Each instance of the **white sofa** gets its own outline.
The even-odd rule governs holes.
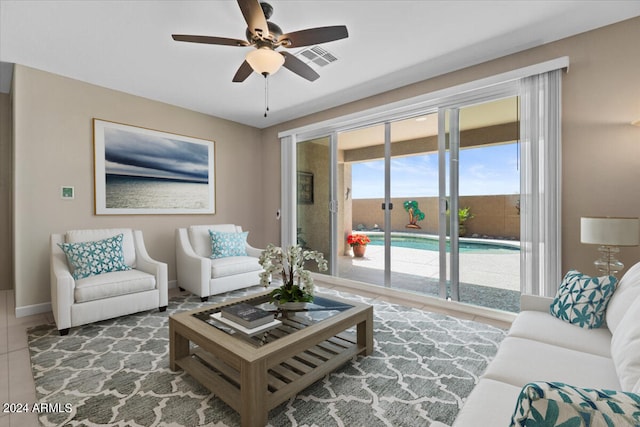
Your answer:
[[[561,320],[549,314],[549,307],[553,299],[523,295],[521,301],[521,310],[501,345],[495,357],[464,404],[454,423],[453,427],[490,426],[509,426],[521,391],[526,384],[534,382],[557,382],[588,389],[611,390],[636,393],[640,393],[640,297],[640,262],[629,269],[619,282],[606,310],[606,325],[597,329],[584,329]],[[613,425],[640,425],[640,423],[614,423]],[[562,399],[558,399],[562,408]],[[547,402],[541,407],[546,408]]]
[[[232,224],[218,224],[214,225],[197,225],[186,228],[180,228],[176,230],[176,245],[177,279],[179,288],[200,296],[202,301],[206,301],[209,296],[252,286],[259,284],[260,280],[259,275],[263,270],[258,261],[262,250],[253,247],[247,243],[245,245],[246,255],[212,259],[212,248],[210,230],[226,233],[242,233],[242,227]]]
[[[153,260],[147,253],[141,231],[128,229],[95,229],[91,230],[72,230],[64,234],[52,234],[50,241],[50,278],[52,309],[56,325],[62,336],[69,332],[69,328],[125,315],[158,308],[162,311],[166,310],[168,303],[168,291],[167,264]],[[68,243],[93,242],[113,237],[123,234],[122,249],[125,264],[132,268],[125,271],[114,271],[91,276],[77,280],[73,277],[73,269],[69,264],[66,256],[59,244]]]

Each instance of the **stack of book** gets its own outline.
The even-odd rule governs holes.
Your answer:
[[[269,323],[274,320],[274,314],[246,303],[241,303],[221,308],[222,317],[223,317],[239,324],[246,328],[251,329]]]
[[[265,310],[259,308],[246,303],[239,303],[229,306],[223,307],[220,312],[210,315],[213,319],[225,324],[242,333],[249,335],[254,335],[271,329],[280,325],[282,322],[274,318],[274,314]]]

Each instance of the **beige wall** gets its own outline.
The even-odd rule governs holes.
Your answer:
[[[563,56],[569,56],[571,64],[569,72],[563,77],[562,139],[563,143],[562,265],[564,270],[575,268],[594,274],[592,262],[597,256],[596,248],[580,244],[579,222],[582,215],[617,215],[640,216],[640,128],[628,125],[631,120],[640,118],[640,80],[637,75],[640,68],[640,55],[635,54],[640,36],[640,17],[626,21],[424,81],[288,122],[263,130],[262,139],[269,155],[265,157],[266,169],[279,170],[280,165],[278,132],[287,130],[379,106]],[[623,248],[619,258],[628,266],[640,259],[640,248]],[[277,240],[279,236],[275,221],[267,216],[265,222],[266,240]],[[279,188],[279,176],[267,175],[264,180],[273,188]],[[276,210],[280,203],[276,197],[267,200],[267,210]]]
[[[460,196],[459,203],[461,208],[469,207],[471,212],[474,217],[466,222],[467,237],[476,234],[483,236],[496,237],[512,239],[520,239],[520,219],[516,205],[519,195],[489,195],[487,196]],[[438,197],[421,197],[411,199],[418,202],[418,207],[425,215],[424,220],[418,222],[419,230],[405,228],[409,221],[409,214],[404,208],[404,202],[410,199],[406,198],[391,198],[394,207],[391,213],[391,231],[416,232],[438,234]],[[380,209],[383,199],[354,199],[352,203],[354,228],[361,224],[369,228],[377,223],[383,230],[384,218],[384,212]]]
[[[640,35],[640,17],[417,83],[265,129],[259,130],[216,118],[16,65],[14,78],[15,206],[15,283],[17,307],[49,302],[48,253],[48,234],[73,228],[128,226],[143,229],[151,255],[169,263],[169,279],[175,279],[173,231],[181,225],[232,222],[241,224],[250,231],[249,241],[259,246],[280,240],[280,224],[275,215],[280,206],[280,143],[277,137],[278,132],[360,111],[566,55],[570,57],[571,67],[563,79],[563,174],[562,259],[563,269],[576,268],[592,273],[596,249],[579,243],[579,217],[586,215],[640,215],[640,128],[629,126],[629,122],[640,117],[640,55],[634,55]],[[93,162],[91,123],[93,117],[203,138],[216,140],[217,215],[198,216],[94,216],[93,211]],[[640,248],[623,248],[620,259],[629,266],[640,258]],[[60,185],[75,185],[75,201],[62,201],[59,197]]]
[[[153,258],[169,263],[169,280],[176,278],[174,233],[176,228],[192,224],[235,223],[250,231],[249,242],[261,248],[266,242],[262,227],[263,207],[266,196],[261,183],[263,173],[262,148],[258,129],[157,102],[17,65],[14,72],[15,164],[15,293],[17,308],[50,302],[48,252],[50,234],[76,228],[132,227],[143,231],[148,251]],[[153,215],[95,216],[93,208],[93,164],[92,117],[215,141],[216,215]],[[62,185],[75,186],[75,199],[70,201],[61,200],[59,193]]]
[[[12,173],[11,102],[9,95],[0,93],[0,290],[13,289],[13,263],[12,240]]]

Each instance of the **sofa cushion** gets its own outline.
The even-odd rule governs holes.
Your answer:
[[[514,406],[521,388],[521,387],[490,379],[481,378],[479,382],[474,388],[466,400],[452,427],[463,427],[476,426],[480,427],[499,426],[507,426],[512,415]]]
[[[611,332],[605,327],[594,329],[578,328],[553,316],[546,312],[534,311],[526,311],[519,313],[512,324],[507,336],[521,337],[575,350],[611,358]]]
[[[75,302],[79,303],[108,298],[116,296],[152,290],[156,288],[156,281],[153,275],[137,270],[131,270],[127,271],[113,272],[90,277],[76,281],[74,293]]]
[[[212,254],[211,236],[210,238],[209,230],[228,232],[240,232],[242,231],[241,227],[231,224],[217,224],[215,225],[197,225],[188,227],[188,232],[189,240],[194,251],[198,255],[202,257],[210,258]]]
[[[509,383],[520,388],[531,381],[551,381],[567,383],[582,387],[590,387],[608,389],[621,389],[617,373],[611,358],[600,356],[527,339],[508,336],[502,342],[494,359],[488,367],[483,377]]]
[[[632,391],[640,380],[640,299],[636,299],[629,308],[613,334],[611,345],[611,352],[613,361],[621,384],[624,391]]]
[[[248,232],[224,232],[209,230],[211,241],[212,251],[211,258],[215,259],[236,256],[247,256],[246,247]]]
[[[247,256],[238,256],[236,257],[229,257],[214,259],[211,262],[211,270],[212,278],[218,278],[255,271],[260,271],[262,268],[258,262],[258,258]]]
[[[65,240],[68,243],[74,243],[101,240],[121,234],[123,235],[122,245],[125,264],[135,269],[136,265],[136,256],[133,233],[131,229],[124,228],[120,229],[114,228],[116,229],[95,229],[71,230],[66,233]]]
[[[539,426],[627,426],[640,425],[640,396],[631,393],[627,393],[611,390],[605,390],[586,388],[580,388],[557,382],[538,382],[525,385],[520,393],[511,423],[512,427],[521,427],[534,425]]]
[[[89,241],[74,243],[62,243],[58,244],[65,254],[72,271],[72,276],[77,280],[100,274],[118,271],[124,271],[132,269],[124,261],[123,248],[122,244],[123,238],[123,234],[119,234],[102,240],[94,241]]]
[[[619,282],[617,288],[608,305],[606,313],[606,320],[608,328],[614,333],[629,307],[640,294],[640,263],[637,263],[627,270]]]
[[[591,277],[572,269],[566,274],[550,307],[550,313],[557,318],[584,328],[599,328],[602,324],[609,299],[615,290],[616,280],[615,276]]]

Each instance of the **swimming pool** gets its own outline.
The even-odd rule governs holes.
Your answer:
[[[485,253],[487,254],[518,253],[520,249],[517,242],[500,244],[494,241],[488,242],[479,241],[461,238],[459,241],[459,251],[462,253]],[[434,251],[439,251],[439,243],[436,236],[391,232],[391,246]],[[371,240],[371,245],[380,246],[384,246],[384,233],[361,233],[368,235]],[[450,243],[448,240],[446,250],[450,253]]]

